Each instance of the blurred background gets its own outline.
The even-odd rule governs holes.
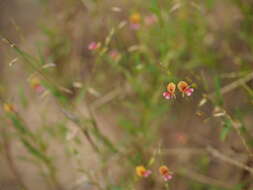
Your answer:
[[[242,190],[253,190],[253,58],[252,54],[253,42],[253,1],[247,0],[120,0],[0,0],[0,131],[0,190],[115,190],[170,189],[223,190],[227,189]],[[172,82],[176,85],[182,80],[189,84],[184,89],[176,88],[175,98],[166,99],[162,94],[167,91],[167,84]],[[166,164],[173,179],[165,182],[158,168]],[[148,178],[135,172],[139,165],[153,172]],[[185,92],[191,88],[195,90],[189,97]]]

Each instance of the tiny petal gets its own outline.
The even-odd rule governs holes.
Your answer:
[[[168,92],[164,92],[163,95],[165,99],[171,99],[172,97],[170,93]]]
[[[168,175],[167,178],[169,180],[173,179],[172,178],[172,175]]]
[[[172,179],[172,175],[165,175],[167,176],[163,176],[164,181],[168,181]]]
[[[187,96],[191,96],[191,95],[194,91],[194,89],[193,88],[189,88],[185,90],[185,92]]]
[[[153,173],[149,170],[147,170],[144,175],[144,177],[147,177]]]
[[[163,96],[166,97],[168,94],[168,92],[163,92]]]

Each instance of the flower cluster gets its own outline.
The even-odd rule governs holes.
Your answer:
[[[150,14],[144,17],[144,20],[142,17],[140,13],[136,12],[134,13],[133,13],[129,16],[129,20],[130,28],[134,30],[138,30],[140,28],[142,21],[143,19],[146,26],[150,26],[158,22],[158,19],[156,15],[154,14]]]
[[[167,166],[163,165],[159,167],[159,172],[164,180],[164,181],[168,181],[172,179],[172,175],[173,173],[169,170]],[[145,168],[145,167],[141,165],[136,167],[136,172],[137,176],[141,177],[145,177],[146,178],[153,173],[152,172],[152,171]]]
[[[186,95],[187,96],[191,96],[194,91],[194,90],[189,84],[184,81],[180,81],[177,85],[178,90],[181,92],[183,97]],[[176,87],[175,83],[171,82],[167,85],[167,91],[165,92],[163,92],[163,97],[166,99],[171,99],[176,98],[176,97],[175,93]]]

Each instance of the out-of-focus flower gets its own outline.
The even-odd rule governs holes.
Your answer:
[[[172,179],[172,173],[168,168],[167,166],[163,165],[161,167],[160,165],[159,171],[162,176],[164,180],[164,181],[168,181]]]
[[[140,165],[142,166],[137,166],[136,169],[136,174],[140,177],[149,177],[147,176],[151,175],[152,171],[151,173],[151,170],[147,170],[144,166]]]
[[[187,96],[191,96],[194,91],[194,89],[190,87],[190,85],[184,81],[180,81],[177,86],[180,92],[182,92],[183,96],[184,96],[185,93]]]
[[[141,19],[141,15],[138,13],[132,13],[129,18],[130,28],[134,30],[138,30],[140,27]]]
[[[169,99],[176,98],[175,93],[176,85],[172,82],[170,82],[167,86],[167,91],[162,93],[164,94],[163,95],[165,99]]]
[[[30,80],[30,84],[33,89],[38,93],[42,93],[45,89],[42,85],[40,79],[36,77],[34,77]]]
[[[100,48],[101,44],[100,42],[91,42],[88,46],[88,50],[92,51],[96,50]]]
[[[111,50],[109,53],[110,58],[114,61],[119,61],[121,57],[121,55],[118,50]]]
[[[3,106],[4,111],[8,113],[12,113],[16,112],[15,109],[13,105],[9,103],[4,103]]]
[[[156,15],[154,14],[149,15],[145,16],[144,21],[146,25],[151,25],[155,24],[158,20]]]

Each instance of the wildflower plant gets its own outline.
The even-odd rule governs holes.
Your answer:
[[[106,189],[111,190],[136,189],[160,189],[164,184],[167,189],[170,183],[174,189],[232,189],[240,187],[248,188],[252,187],[252,128],[252,81],[253,77],[251,64],[252,36],[252,2],[233,0],[224,2],[212,0],[204,1],[177,0],[169,1],[121,1],[110,4],[106,1],[78,1],[62,0],[60,4],[53,0],[33,3],[40,8],[39,13],[43,15],[36,24],[36,35],[30,37],[29,30],[22,39],[13,41],[3,34],[15,32],[15,37],[23,36],[14,22],[16,30],[3,27],[4,32],[0,32],[4,58],[0,57],[1,63],[6,62],[0,70],[1,74],[0,89],[3,85],[8,90],[0,91],[0,99],[2,106],[0,120],[0,151],[13,175],[13,184],[21,184],[17,189],[37,189],[36,184],[40,180],[46,189]],[[22,168],[22,161],[34,166],[38,172],[34,176]],[[33,76],[28,81],[31,89],[38,93],[31,95],[25,82],[28,76]],[[44,91],[48,95],[38,99],[34,98]],[[180,173],[178,180],[173,181],[174,173]],[[187,100],[179,98],[181,94],[185,97],[196,96]],[[4,11],[0,16],[15,13]],[[171,167],[160,164],[160,159]],[[187,81],[194,81],[199,88]],[[232,173],[233,183],[229,181]],[[5,103],[12,99],[14,103]],[[14,14],[9,18],[17,18]],[[170,104],[164,99],[174,102]]]
[[[175,94],[176,88],[176,87],[175,83],[171,82],[167,85],[167,91],[162,93],[164,94],[163,95],[165,99],[173,99],[174,98],[175,100],[176,96]]]

